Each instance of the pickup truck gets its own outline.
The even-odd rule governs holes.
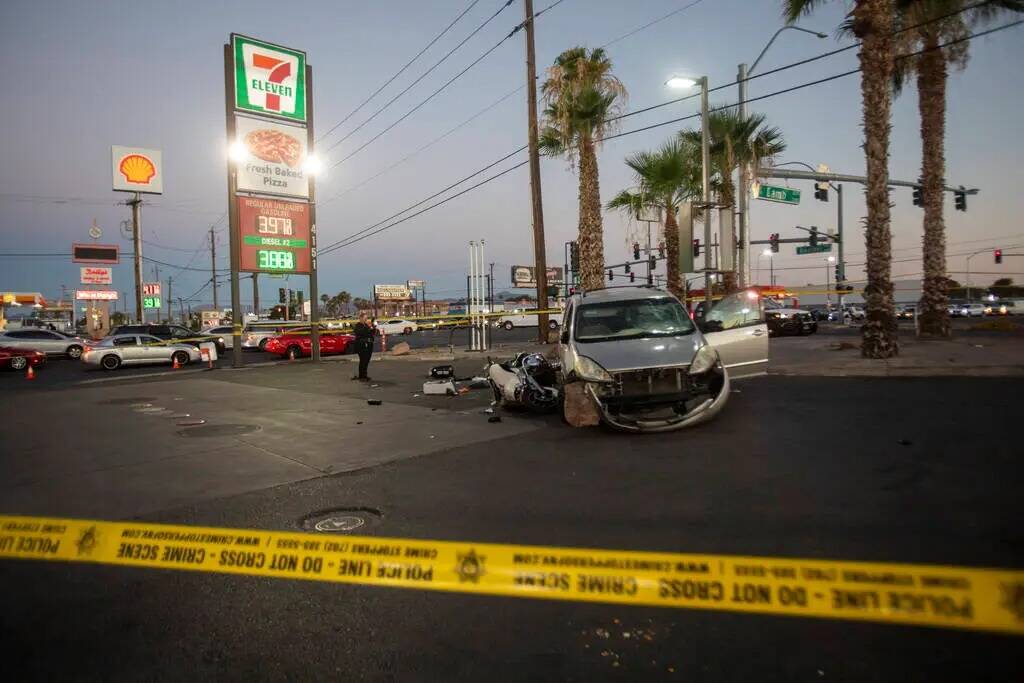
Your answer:
[[[511,330],[517,327],[536,327],[538,317],[535,312],[525,311],[511,311],[493,320],[492,325],[497,328],[502,328],[506,330]],[[548,313],[548,325],[549,329],[558,329],[562,323],[562,312]]]

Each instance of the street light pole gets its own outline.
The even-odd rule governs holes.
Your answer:
[[[738,213],[737,220],[739,235],[739,255],[737,266],[741,287],[746,285],[750,275],[749,250],[749,207],[748,178],[749,169],[745,167],[740,167],[738,177]],[[738,65],[737,83],[738,87],[738,111],[741,119],[745,119],[747,115],[747,80],[756,69],[761,59],[777,38],[782,32],[790,29],[814,35],[820,39],[827,38],[826,34],[814,31],[793,25],[787,25],[776,31],[749,68],[745,62]]]
[[[708,89],[708,79],[706,75],[700,78],[701,91],[702,161],[702,199],[704,215],[704,222],[705,256],[705,316],[710,309],[712,304],[711,273],[711,218],[709,188],[710,184],[709,153]]]

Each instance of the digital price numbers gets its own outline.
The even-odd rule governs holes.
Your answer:
[[[287,217],[279,217],[263,215],[256,215],[256,225],[257,233],[264,235],[273,235],[290,236],[294,235],[292,219]]]
[[[290,271],[295,270],[295,264],[294,255],[292,251],[272,250],[264,250],[258,250],[258,265],[259,269]]]

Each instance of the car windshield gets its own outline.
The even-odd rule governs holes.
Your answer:
[[[575,340],[585,343],[652,337],[674,336],[693,333],[694,325],[685,310],[676,300],[667,298],[654,298],[587,304],[583,304],[578,308],[575,318]]]

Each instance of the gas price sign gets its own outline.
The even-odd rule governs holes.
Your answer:
[[[239,197],[239,243],[241,247],[240,270],[247,272],[284,273],[309,273],[311,248],[310,237],[309,206],[303,203],[248,197]]]

